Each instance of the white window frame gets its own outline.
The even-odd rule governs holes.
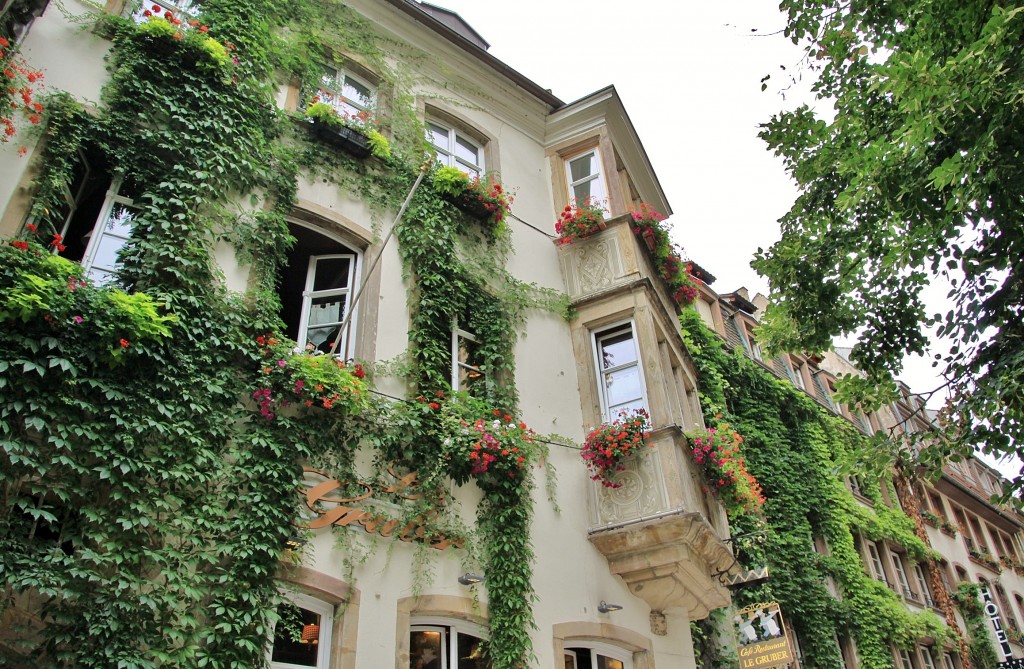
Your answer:
[[[629,651],[611,644],[595,641],[577,641],[568,639],[563,642],[564,650],[564,655],[572,656],[575,662],[579,655],[578,650],[590,650],[590,667],[597,667],[597,654],[623,663],[623,669],[633,669],[633,654]],[[579,667],[578,663],[573,666]]]
[[[921,593],[922,600],[929,606],[934,606],[934,600],[931,593],[931,589],[929,586],[926,575],[920,564],[915,564],[914,567],[915,573]]]
[[[576,202],[575,187],[594,180],[598,184],[600,193],[595,197],[592,193],[590,197],[592,202],[605,203],[609,197],[607,182],[605,178],[601,153],[599,147],[594,147],[585,151],[564,158],[564,166],[569,202]],[[597,167],[597,171],[575,180],[572,177],[571,163],[591,155]],[[608,209],[605,207],[606,215]],[[590,192],[593,193],[593,187]]]
[[[447,656],[442,655],[439,669],[458,669],[458,637],[461,633],[487,642],[489,635],[487,628],[466,621],[440,617],[418,617],[410,624],[409,633],[420,631],[432,631],[442,633],[442,650],[447,646],[448,652]],[[410,665],[413,658],[410,657]]]
[[[914,669],[914,667],[909,651],[902,649],[898,649],[897,652],[903,669]]]
[[[636,329],[635,322],[631,319],[596,330],[591,335],[595,368],[597,375],[598,393],[600,397],[602,417],[604,421],[610,422],[615,420],[618,416],[612,414],[607,389],[606,375],[634,366],[637,367],[640,387],[640,398],[641,405],[646,411],[649,407],[640,348],[637,343]],[[601,353],[602,349],[601,341],[623,333],[628,329],[630,333],[636,355],[635,361],[605,369]]]
[[[807,389],[803,374],[804,365],[795,363],[790,359],[788,359],[788,363],[792,372],[793,383],[800,389],[806,392]]]
[[[485,376],[483,370],[478,367],[462,362],[460,358],[461,344],[463,340],[479,344],[480,340],[473,334],[454,325],[452,329],[451,357],[452,361],[451,374],[451,387],[454,392],[458,392],[465,389],[461,388],[460,379],[461,373],[464,369],[470,378],[477,378]]]
[[[310,255],[308,263],[306,281],[302,296],[302,305],[296,343],[302,348],[306,345],[313,299],[318,297],[345,296],[345,307],[338,322],[339,327],[353,309],[352,298],[356,292],[359,270],[360,257],[358,253],[332,253],[319,255]],[[343,288],[313,291],[316,274],[316,264],[321,260],[339,259],[344,258],[349,260],[349,274],[347,287]],[[346,360],[350,357],[351,340],[350,333],[355,331],[357,312],[352,314],[347,326],[339,332],[340,342],[334,354]]]
[[[366,79],[355,74],[350,69],[330,64],[323,64],[321,80],[316,93],[320,101],[333,107],[338,114],[344,117],[356,117],[362,112],[373,113],[376,107],[377,95],[376,87]],[[369,100],[365,103],[360,100],[352,99],[344,94],[346,84],[350,82],[366,89],[369,93]],[[334,80],[328,85],[329,78]]]
[[[301,593],[289,592],[282,593],[285,600],[294,605],[320,615],[321,622],[320,626],[316,669],[330,669],[330,664],[332,633],[334,618],[334,606],[328,602]],[[272,662],[274,633],[272,629],[266,657],[271,669],[312,669],[307,665],[301,665],[284,662]]]
[[[890,549],[889,552],[897,580],[899,586],[902,590],[901,594],[905,597],[912,597],[912,592],[908,578],[900,554]]]
[[[956,665],[950,652],[945,652],[943,655],[943,660],[945,669],[956,669]]]
[[[428,141],[435,151],[439,163],[446,166],[457,168],[471,177],[482,177],[485,172],[484,145],[475,138],[447,123],[441,121],[433,117],[428,117],[426,121],[427,125],[427,137]],[[472,163],[457,155],[456,148],[460,141],[464,144],[469,144],[476,150],[477,162]],[[443,131],[447,136],[447,143],[443,146],[435,142],[434,132]]]
[[[120,205],[130,208],[134,208],[134,200],[118,194],[123,183],[123,177],[116,177],[107,192],[95,224],[89,234],[89,239],[81,263],[85,276],[97,285],[103,285],[117,279],[120,267],[116,264],[109,267],[95,265],[95,257],[105,239],[113,239],[122,241],[117,248],[118,253],[131,238],[131,234],[125,235],[106,230],[115,206]],[[65,233],[67,228],[68,222],[65,226]]]
[[[918,648],[922,661],[922,665],[923,669],[937,669],[933,658],[929,649],[924,646],[919,646]]]
[[[888,580],[885,574],[882,561],[875,542],[867,541],[866,546],[870,562],[872,574],[876,580],[887,584]]]

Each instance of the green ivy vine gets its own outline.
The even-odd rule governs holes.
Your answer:
[[[467,545],[466,561],[481,560],[487,576],[491,633],[487,652],[495,669],[522,667],[531,655],[533,552],[530,543],[533,477],[529,466],[544,454],[518,422],[513,346],[528,309],[565,310],[565,297],[516,280],[503,267],[510,248],[508,230],[484,228],[438,197],[427,176],[396,232],[412,311],[408,383],[414,400],[402,402],[365,396],[354,376],[279,353],[284,344],[274,277],[293,241],[284,220],[295,204],[298,175],[310,173],[366,200],[378,216],[394,211],[413,183],[426,140],[412,103],[412,74],[390,67],[383,54],[405,46],[379,40],[371,25],[338,1],[205,0],[202,5],[203,39],[178,40],[166,26],[102,15],[98,30],[113,41],[100,108],[88,109],[61,92],[47,100],[42,158],[31,209],[34,229],[0,247],[0,551],[1,613],[34,592],[47,599],[40,645],[21,649],[34,666],[261,666],[280,597],[275,577],[297,508],[295,493],[303,462],[332,471],[341,480],[356,481],[355,455],[360,448],[376,449],[374,482],[386,480],[388,466],[419,471],[432,492],[404,512],[439,531],[469,540],[471,532],[431,503],[450,482],[476,481],[484,493],[477,521],[482,546]],[[353,55],[380,75],[393,151],[386,159],[358,162],[312,141],[300,112],[284,113],[273,104],[278,72],[288,81],[316,82],[319,64]],[[63,198],[82,151],[102,170],[124,179],[136,206],[121,279],[128,292],[84,281],[81,270],[49,254],[47,243],[67,213]],[[453,445],[452,415],[469,424],[486,417],[523,450],[504,479],[473,468]],[[463,395],[450,394],[451,332],[454,324],[474,333],[481,377]],[[243,296],[225,291],[213,260],[215,242],[233,242],[241,260],[251,262],[255,287]],[[352,403],[281,401],[291,383],[341,378]],[[353,547],[349,575],[367,554]],[[237,194],[252,197],[240,208]]]
[[[898,509],[884,504],[878,483],[864,486],[874,508],[868,509],[858,503],[836,475],[862,437],[850,424],[819,407],[813,400],[751,361],[739,351],[728,353],[723,341],[705,326],[697,313],[689,309],[679,316],[683,332],[700,374],[701,401],[706,420],[713,423],[718,415],[744,437],[743,452],[748,468],[763,488],[766,500],[761,514],[732,513],[729,521],[733,535],[763,532],[761,540],[740,542],[737,547],[742,564],[770,566],[771,577],[765,584],[739,591],[735,599],[738,606],[759,601],[778,601],[787,620],[798,636],[806,668],[840,669],[844,663],[834,639],[849,635],[855,639],[862,666],[871,669],[889,669],[892,665],[891,645],[909,649],[921,636],[946,637],[944,623],[932,613],[912,614],[891,590],[866,574],[855,544],[855,532],[871,540],[889,540],[905,548],[911,560],[926,560],[931,553],[914,534],[912,522]],[[828,555],[814,551],[814,536],[826,539]],[[826,586],[831,577],[842,595],[835,598]]]

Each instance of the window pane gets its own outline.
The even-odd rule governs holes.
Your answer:
[[[601,344],[602,366],[606,369],[636,361],[637,355],[631,330],[626,332],[600,339]]]
[[[318,662],[321,618],[320,614],[286,603],[277,608],[280,618],[274,630],[273,650],[271,660],[275,662],[283,662],[305,667],[316,667]]]
[[[642,398],[641,386],[638,366],[635,365],[611,372],[605,374],[605,383],[609,410],[621,404],[632,402]],[[608,417],[614,420],[615,414]]]
[[[478,147],[472,142],[460,136],[456,135],[455,154],[457,157],[475,165],[480,163]]]
[[[373,102],[373,94],[369,87],[366,86],[349,76],[345,76],[341,94],[351,102],[362,109],[367,109],[371,107]]]
[[[570,181],[574,183],[588,176],[598,174],[596,153],[589,153],[569,161]]]
[[[460,632],[457,636],[457,655],[458,661],[457,665],[458,669],[486,669],[490,667],[490,663],[485,661],[483,655],[484,648],[481,639],[465,633]]]
[[[624,669],[624,665],[622,661],[601,655],[597,655],[597,669]]]
[[[316,261],[314,283],[312,288],[314,292],[342,289],[349,287],[349,279],[351,258],[321,258]]]
[[[347,296],[316,297],[312,299],[308,325],[314,327],[320,325],[340,323],[344,317],[344,311],[347,300]]]
[[[449,136],[449,132],[447,128],[438,125],[434,123],[428,122],[427,125],[431,143],[438,147],[446,151],[450,151]]]
[[[98,241],[96,249],[91,266],[98,269],[115,270],[120,266],[117,260],[117,253],[123,248],[127,241],[125,238],[108,235],[103,235]]]
[[[443,652],[443,636],[442,631],[428,630],[411,631],[410,640],[411,651],[409,669],[441,669]]]

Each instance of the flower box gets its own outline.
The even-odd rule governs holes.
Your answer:
[[[368,137],[356,130],[347,126],[331,124],[313,118],[312,128],[315,135],[323,142],[342,150],[356,158],[362,159],[371,155],[372,151]]]
[[[497,209],[496,205],[485,201],[464,196],[458,196],[445,193],[441,193],[443,198],[455,206],[470,217],[480,221],[485,221],[491,217]]]

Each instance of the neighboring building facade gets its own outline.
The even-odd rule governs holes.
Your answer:
[[[456,16],[442,9],[405,0],[357,0],[324,39],[333,39],[319,84],[319,98],[346,115],[372,110],[385,124],[413,117],[422,125],[437,161],[472,175],[500,172],[503,185],[518,192],[509,226],[515,251],[506,268],[515,279],[568,295],[575,312],[570,321],[542,311],[529,311],[513,355],[521,419],[538,430],[582,442],[588,428],[609,420],[622,408],[644,408],[651,414],[652,451],[617,475],[622,487],[608,489],[591,480],[577,447],[552,440],[547,461],[557,473],[557,487],[546,498],[541,483],[533,494],[534,514],[529,538],[534,550],[533,667],[636,669],[695,666],[689,623],[731,602],[718,576],[735,569],[724,510],[702,487],[682,432],[703,426],[694,370],[679,332],[676,312],[647,254],[631,232],[628,211],[641,200],[670,214],[662,191],[616,91],[607,87],[568,105],[487,54],[483,41]],[[267,657],[273,667],[452,669],[483,666],[476,646],[490,635],[487,587],[459,583],[476,560],[451,546],[431,549],[356,525],[313,529],[301,554],[284,557],[278,579],[292,604],[280,613],[301,619],[302,639],[275,638]],[[337,340],[340,357],[371,363],[398,359],[409,350],[411,284],[395,242],[387,243],[394,207],[383,212],[349,180],[320,178],[335,167],[320,163],[299,172],[297,192],[283,219],[296,241],[276,279],[287,336],[324,350]],[[81,263],[95,282],[113,281],[119,269],[117,252],[137,233],[138,208],[152,205],[150,187],[117,163],[115,154],[81,149],[68,178],[61,255]],[[147,23],[147,13],[190,9],[161,2],[150,9],[113,0],[103,11],[73,0],[62,7],[52,2],[21,34],[21,53],[44,74],[48,92],[63,91],[100,115],[111,41],[97,32],[82,31],[72,18],[105,13]],[[0,147],[0,236],[24,235],[49,139],[19,137]],[[32,640],[48,623],[43,605],[27,591],[5,609],[0,644],[14,665],[45,659]],[[584,243],[561,247],[554,241],[554,220],[570,200],[590,195],[606,202],[607,229]],[[213,244],[219,280],[231,291],[246,292],[260,283],[252,264],[225,242]],[[453,391],[488,372],[471,358],[475,335],[454,322],[450,334]],[[300,117],[309,93],[285,75],[275,89],[279,112]],[[471,524],[482,493],[471,483],[454,488],[452,503]],[[381,371],[374,390],[399,399],[408,396],[409,379]],[[198,21],[233,11],[211,1],[197,10]],[[224,199],[250,217],[254,213],[244,192]],[[344,44],[380,42],[373,58]],[[334,155],[313,140],[299,146],[321,157]],[[391,164],[369,157],[367,171],[387,171]],[[346,26],[358,26],[358,41],[344,42]],[[373,557],[353,564],[352,552],[373,551]],[[379,64],[402,76],[386,77]]]
[[[912,517],[919,512],[929,545],[942,557],[937,562],[940,584],[929,578],[925,564],[909,558],[907,548],[888,541],[875,542],[860,536],[856,541],[866,573],[886,585],[914,612],[933,611],[941,618],[946,618],[943,600],[956,593],[960,583],[979,584],[984,617],[982,644],[990,645],[997,662],[1024,657],[1024,635],[1020,634],[1024,616],[1024,568],[1020,565],[1024,550],[1024,519],[1017,510],[991,502],[989,498],[1002,492],[1003,481],[999,473],[976,458],[945,465],[937,478],[925,477],[912,484],[915,510],[905,507],[895,489],[881,485],[881,502],[902,510]],[[863,434],[886,433],[894,438],[928,430],[936,416],[905,384],[900,383],[901,400],[870,414],[834,401],[837,376],[860,373],[849,360],[849,349],[839,348],[822,356],[788,354],[769,359],[756,340],[758,317],[768,302],[760,293],[752,299],[744,288],[721,296],[708,286],[715,278],[700,270],[694,274],[705,279],[696,307],[706,326],[720,335],[730,348],[738,349],[769,373],[789,383],[815,400],[822,408],[845,419]],[[931,638],[922,638],[915,649],[893,649],[893,664],[899,669],[957,669],[961,664],[958,649],[949,642],[939,646]],[[858,504],[869,510],[877,503],[865,496],[862,476],[846,476],[846,483]],[[860,666],[854,642],[842,639],[843,660],[849,668]],[[959,609],[954,616],[961,632],[966,633],[968,625]],[[823,540],[816,538],[814,550],[827,554]]]

